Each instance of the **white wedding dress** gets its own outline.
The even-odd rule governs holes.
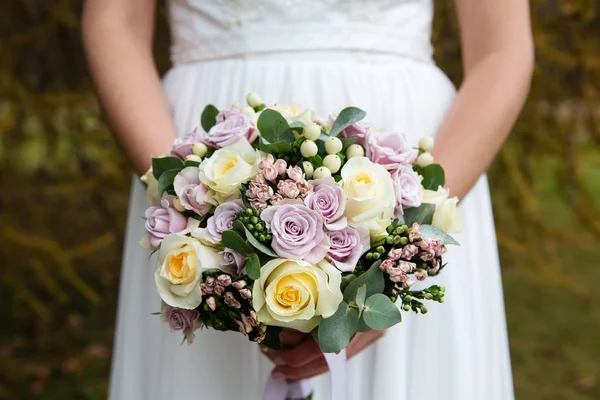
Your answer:
[[[173,66],[163,82],[180,135],[199,125],[201,110],[210,102],[221,108],[245,99],[247,92],[258,92],[267,103],[294,103],[311,107],[324,117],[352,104],[365,110],[371,124],[407,134],[415,144],[421,136],[435,134],[455,96],[455,88],[432,60],[430,33],[433,11],[432,0],[170,0]],[[424,283],[446,285],[445,304],[428,304],[428,315],[404,314],[404,321],[389,331],[385,337],[349,361],[348,386],[351,400],[389,399],[412,400],[513,400],[513,390],[498,255],[487,180],[483,176],[462,203],[464,233],[455,236],[462,246],[450,249],[444,260],[450,265],[441,275]],[[111,379],[110,400],[210,399],[215,400],[261,399],[263,386],[273,366],[260,354],[259,347],[238,333],[202,330],[191,346],[181,345],[181,334],[171,333],[153,313],[161,308],[154,281],[154,258],[137,244],[143,233],[143,214],[146,204],[142,186],[136,182],[132,190]],[[326,374],[314,379],[315,400],[327,399],[329,382]]]

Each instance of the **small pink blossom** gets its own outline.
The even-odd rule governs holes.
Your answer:
[[[243,280],[239,280],[232,283],[232,286],[238,290],[240,290],[246,287],[247,286],[247,282]]]
[[[250,290],[251,289],[245,288],[239,291],[240,294],[243,299],[251,299],[252,295],[252,294]]]
[[[292,167],[287,168],[287,174],[289,178],[295,181],[299,181],[304,179],[304,173],[300,167],[296,166]]]
[[[392,269],[395,268],[395,261],[391,259],[386,259],[381,263],[379,267],[380,269],[381,270],[389,274]]]
[[[271,204],[275,205],[283,200],[283,196],[281,194],[277,193],[273,195],[271,199]]]
[[[277,159],[273,164],[277,171],[280,176],[285,177],[287,165],[287,163],[285,160],[281,159]]]
[[[214,297],[210,296],[212,297],[210,297],[206,299],[206,303],[211,310],[214,311],[216,310],[216,303]]]
[[[300,193],[300,191],[296,185],[296,182],[290,179],[285,179],[287,180],[282,180],[278,182],[277,187],[279,193],[283,196],[290,199],[294,199],[298,197]]]
[[[416,268],[416,264],[405,261],[400,261],[398,265],[398,267],[402,272],[406,274],[412,272]]]
[[[227,292],[224,297],[224,301],[229,307],[238,309],[241,308],[241,304],[235,298],[231,292]]]
[[[409,236],[409,241],[412,242],[421,237],[420,227],[418,223],[415,222],[408,230]]]
[[[423,269],[419,269],[415,271],[414,275],[417,280],[422,281],[426,279],[428,275],[426,270]]]
[[[261,170],[262,174],[266,180],[271,182],[275,182],[277,177],[278,177],[278,171],[276,167],[272,164],[265,164],[264,168]]]
[[[251,205],[254,210],[262,211],[267,208],[267,204],[263,202],[257,201],[251,201]]]
[[[402,256],[402,249],[398,248],[394,248],[389,251],[388,256],[391,259],[395,261],[399,260]]]
[[[264,169],[266,165],[273,165],[275,161],[274,156],[271,154],[267,154],[267,156],[259,161],[259,169]]]
[[[406,259],[404,260],[409,260],[413,257],[418,253],[418,247],[413,244],[407,244],[402,248],[401,253],[401,258]]]
[[[246,195],[250,201],[255,202],[260,202],[265,203],[272,197],[274,193],[272,188],[268,184],[264,183],[259,183],[252,180],[246,192]]]

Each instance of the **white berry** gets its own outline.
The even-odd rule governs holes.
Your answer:
[[[320,137],[321,133],[321,126],[314,122],[310,123],[304,127],[303,132],[304,137],[309,140],[315,141]]]
[[[192,146],[192,150],[193,154],[199,157],[202,157],[206,154],[208,150],[207,146],[203,143],[194,143]]]
[[[339,138],[335,137],[329,137],[325,142],[325,151],[329,154],[336,154],[342,151],[343,146],[342,142]]]
[[[176,210],[181,212],[185,211],[185,209],[181,202],[179,197],[177,196],[173,198],[173,205]]]
[[[302,167],[305,173],[307,179],[311,179],[313,177],[314,169],[314,168],[311,162],[307,161],[303,161],[302,163]]]
[[[189,161],[196,162],[200,163],[202,160],[202,158],[194,154],[190,154],[185,157],[185,161]]]
[[[301,145],[300,150],[303,157],[308,158],[315,156],[318,152],[318,148],[315,142],[311,140],[305,140]]]
[[[332,173],[331,172],[327,167],[323,166],[314,170],[313,177],[315,179],[322,179],[326,177],[331,177]]]
[[[361,145],[355,144],[350,145],[346,151],[346,155],[348,159],[350,159],[354,157],[363,157],[365,153],[364,149]]]
[[[417,160],[416,161],[417,165],[422,166],[420,167],[425,167],[433,163],[434,159],[431,153],[427,152],[425,152],[418,156]]]
[[[430,151],[433,149],[435,141],[434,141],[433,137],[429,136],[423,136],[419,141],[419,147],[425,151]]]
[[[341,161],[340,157],[336,154],[328,154],[323,160],[323,165],[328,168],[331,172],[332,173],[336,173],[340,170],[341,166]]]
[[[250,107],[255,108],[259,107],[264,104],[264,103],[260,96],[255,93],[249,93],[246,98],[247,102]]]

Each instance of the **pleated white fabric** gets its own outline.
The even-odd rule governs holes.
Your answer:
[[[449,265],[440,276],[424,282],[448,287],[443,305],[430,305],[428,315],[405,314],[403,323],[391,329],[384,338],[349,361],[348,384],[350,399],[451,400],[512,400],[513,392],[499,265],[491,204],[486,180],[483,176],[461,204],[465,232],[455,236],[462,246],[452,248],[444,258]],[[209,102],[221,108],[242,100],[249,91],[257,92],[269,103],[295,103],[314,108],[323,118],[351,104],[367,111],[367,121],[388,130],[405,133],[415,143],[424,135],[435,134],[455,96],[455,89],[445,75],[426,57],[410,53],[378,55],[347,49],[334,54],[317,47],[314,52],[303,48],[298,53],[262,52],[186,63],[175,66],[165,78],[164,85],[179,133],[183,134],[198,126],[201,110]],[[272,366],[260,353],[257,346],[238,333],[201,330],[192,346],[181,345],[181,335],[171,333],[153,313],[159,310],[160,302],[154,283],[154,258],[137,244],[143,233],[145,198],[141,185],[134,180],[130,206],[111,379],[110,400],[222,399],[261,399],[263,387]],[[315,400],[325,400],[328,395],[328,376],[314,378],[316,391]],[[412,0],[412,5],[430,3]],[[426,24],[420,24],[418,29],[428,29]],[[177,3],[189,3],[195,0],[181,0]],[[179,16],[185,16],[180,7]]]

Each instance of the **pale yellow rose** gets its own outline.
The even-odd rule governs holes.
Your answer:
[[[201,182],[211,189],[214,193],[214,197],[206,201],[212,201],[212,204],[217,205],[229,198],[234,197],[240,197],[240,185],[246,182],[258,173],[258,167],[257,160],[259,153],[249,143],[246,139],[241,139],[231,145],[220,149],[214,152],[211,157],[204,159],[199,167],[199,177]]]
[[[220,267],[220,257],[216,251],[201,244],[199,240],[179,234],[168,235],[162,242],[158,254],[155,279],[159,295],[165,303],[171,306],[186,309],[194,309],[200,305],[202,298],[200,287],[203,271]]]
[[[353,226],[361,225],[373,232],[378,232],[381,228],[380,222],[392,218],[396,202],[393,184],[390,174],[383,166],[374,163],[365,157],[354,157],[346,162],[341,171],[341,185],[347,197],[347,202],[344,214],[348,219],[349,224]]]
[[[160,196],[158,196],[158,182],[153,174],[152,168],[151,168],[139,179],[146,187],[146,201],[149,206],[158,206],[160,203]]]
[[[463,228],[463,220],[457,207],[458,203],[458,197],[448,198],[449,190],[440,186],[437,191],[429,190],[423,190],[423,196],[422,203],[434,204],[436,208],[433,216],[432,225],[446,233],[457,232],[461,232]]]
[[[341,272],[326,261],[321,261],[317,266],[301,260],[275,259],[266,263],[261,269],[261,278],[254,283],[253,292],[253,306],[257,313],[258,320],[268,325],[285,327],[294,329],[304,332],[309,332],[317,326],[322,319],[334,314],[343,298],[340,287],[341,281]]]
[[[314,121],[314,111],[310,109],[306,109],[298,105],[294,104],[281,104],[269,108],[273,110],[278,111],[289,123],[297,121],[302,122],[305,126]]]

